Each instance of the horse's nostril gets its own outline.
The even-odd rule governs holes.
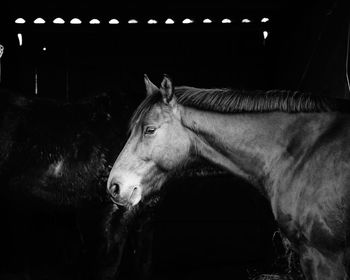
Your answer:
[[[110,194],[114,197],[115,197],[119,196],[120,190],[120,188],[118,184],[116,183],[114,183],[110,185],[109,189],[108,189]]]

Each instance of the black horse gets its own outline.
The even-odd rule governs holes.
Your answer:
[[[74,103],[68,103],[38,98],[29,98],[6,91],[0,91],[0,208],[1,228],[0,239],[1,245],[0,278],[23,279],[109,279],[117,276],[124,250],[125,244],[147,244],[136,239],[139,238],[152,240],[143,231],[148,220],[148,216],[144,214],[139,218],[139,211],[125,212],[117,210],[106,195],[105,187],[109,170],[110,154],[117,152],[123,140],[127,115],[125,98],[112,97],[106,94],[90,97]],[[127,242],[130,230],[134,232],[134,242]],[[149,254],[142,250],[142,259]],[[134,252],[137,247],[128,249]],[[136,259],[134,254],[133,259],[139,260],[136,253]]]

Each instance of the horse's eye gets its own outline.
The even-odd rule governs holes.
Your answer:
[[[146,127],[146,128],[144,132],[145,135],[151,135],[155,133],[156,129],[154,126],[150,126]]]

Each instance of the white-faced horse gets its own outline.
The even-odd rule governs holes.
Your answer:
[[[137,109],[131,121],[130,137],[111,170],[108,181],[108,190],[116,204],[132,207],[149,194],[159,190],[165,181],[177,170],[193,159],[204,158],[239,176],[243,177],[262,192],[270,202],[274,216],[283,232],[300,256],[300,261],[306,279],[327,279],[331,280],[349,279],[350,248],[348,243],[350,220],[350,115],[346,113],[348,103],[330,98],[314,96],[302,93],[285,91],[260,91],[250,92],[225,89],[204,89],[188,87],[173,87],[171,80],[166,75],[158,89],[145,75],[147,96]],[[220,186],[213,186],[213,199],[219,200],[223,194],[220,190]]]

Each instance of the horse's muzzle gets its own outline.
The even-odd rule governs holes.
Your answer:
[[[141,192],[140,188],[136,186],[130,187],[130,191],[125,192],[121,193],[121,189],[119,184],[114,180],[112,179],[107,188],[107,190],[109,193],[111,197],[112,202],[119,206],[129,208],[132,206],[136,205],[141,199]]]
[[[111,198],[112,202],[118,205],[119,206],[126,206],[126,201],[123,201],[125,200],[121,198],[120,193],[120,188],[118,183],[113,180],[112,180],[107,187],[107,190]]]

